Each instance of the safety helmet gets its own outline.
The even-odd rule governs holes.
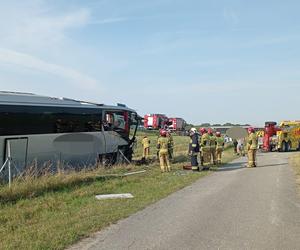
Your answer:
[[[213,135],[213,129],[209,128],[208,130],[208,134]]]
[[[207,133],[207,132],[206,128],[200,128],[199,131],[201,134]]]
[[[249,127],[248,129],[248,133],[254,133],[255,131],[255,129],[253,127]]]
[[[195,133],[197,132],[196,128],[192,128],[191,127],[190,132]]]
[[[221,137],[221,132],[216,132],[216,136],[219,137]]]
[[[167,133],[168,132],[164,129],[161,129],[160,131],[160,135],[164,137],[166,137]]]

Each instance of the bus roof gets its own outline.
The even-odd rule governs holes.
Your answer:
[[[117,106],[113,106],[107,105],[88,102],[71,99],[65,98],[58,98],[38,95],[30,93],[0,91],[0,105],[16,105],[45,106],[64,107],[85,108],[89,108],[115,110],[125,110],[135,112],[134,110],[129,108],[124,105],[118,104]]]

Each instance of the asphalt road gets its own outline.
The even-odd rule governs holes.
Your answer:
[[[114,225],[75,245],[71,249],[193,249],[300,249],[300,198],[297,194],[294,175],[291,168],[288,164],[289,153],[269,153],[258,155],[258,167],[254,169],[246,169],[241,166],[247,159],[240,159],[223,168],[218,172],[199,180],[191,186],[179,191],[153,205]]]

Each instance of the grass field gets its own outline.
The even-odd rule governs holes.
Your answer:
[[[138,211],[179,189],[183,188],[203,176],[209,174],[209,172],[194,173],[189,171],[183,171],[182,166],[188,159],[186,153],[188,137],[175,137],[175,162],[172,172],[161,174],[157,162],[147,166],[119,166],[109,170],[99,169],[90,172],[72,173],[65,175],[48,176],[15,184],[11,190],[6,187],[0,187],[0,249],[63,249],[82,238]],[[94,196],[98,194],[115,193],[128,193],[132,193],[135,198],[128,200],[115,200],[97,201]],[[117,174],[142,169],[148,170],[144,174],[120,178],[112,174]],[[228,162],[234,158],[231,148],[224,152],[224,161]],[[137,149],[136,157],[141,157],[141,150]],[[156,143],[156,135],[151,135],[151,140]],[[143,135],[141,133],[138,137],[139,141]],[[153,147],[153,156],[156,151]]]
[[[150,145],[150,157],[156,157],[157,148],[156,150],[156,148],[158,136],[158,132],[154,131],[150,131],[152,132],[138,132],[137,135],[137,143],[135,148],[134,159],[140,159],[142,156],[142,147],[141,142],[144,136],[147,135],[147,136],[150,140],[151,144]],[[180,155],[187,154],[188,150],[189,137],[187,136],[181,136],[173,135],[174,143],[174,155],[175,157]]]

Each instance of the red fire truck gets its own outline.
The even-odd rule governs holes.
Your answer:
[[[263,147],[264,151],[268,152],[271,151],[276,148],[273,142],[272,138],[275,136],[276,136],[277,132],[281,130],[276,125],[278,124],[275,122],[265,122],[265,125],[263,139]]]
[[[180,118],[169,118],[168,123],[169,126],[168,126],[171,131],[182,131],[184,130],[186,125],[186,121],[184,119]]]
[[[146,114],[144,117],[144,128],[147,129],[151,129],[156,130],[166,127],[168,123],[168,118],[166,115],[162,114]]]

